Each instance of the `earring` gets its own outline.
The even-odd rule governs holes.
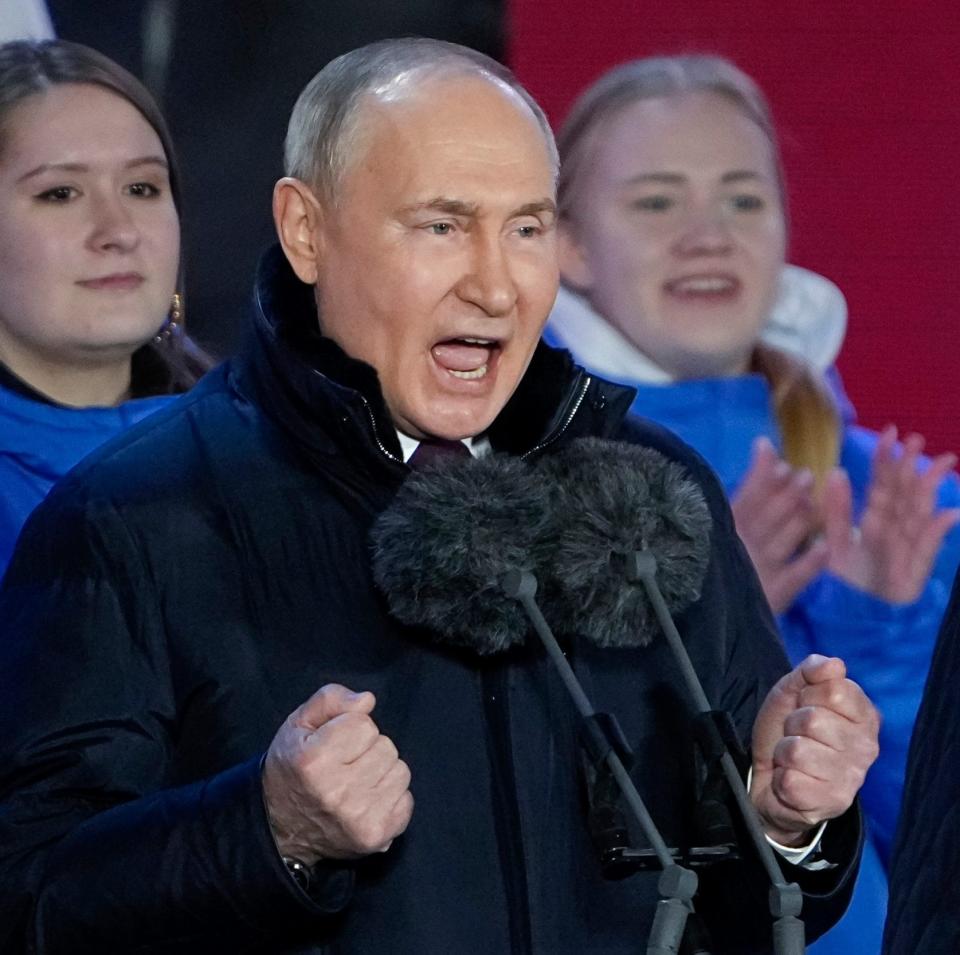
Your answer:
[[[182,333],[184,314],[184,301],[181,293],[175,292],[172,298],[170,310],[163,325],[154,337],[154,344],[169,346],[174,339]]]

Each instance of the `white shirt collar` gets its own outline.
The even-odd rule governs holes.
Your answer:
[[[466,446],[473,457],[483,457],[491,452],[490,440],[484,434],[471,438],[462,439],[462,443]],[[397,429],[397,434],[405,463],[409,460],[421,442],[417,439],[410,437]]]

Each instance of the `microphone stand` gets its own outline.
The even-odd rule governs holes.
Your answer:
[[[565,684],[583,721],[590,750],[603,759],[617,783],[629,808],[654,850],[662,868],[658,883],[659,901],[646,951],[647,955],[678,955],[688,917],[693,911],[692,901],[699,884],[696,872],[677,864],[652,819],[609,736],[610,717],[596,712],[541,612],[535,598],[537,587],[536,577],[530,572],[511,571],[501,579],[501,588],[508,597],[519,601]]]
[[[774,951],[777,955],[805,955],[804,924],[799,917],[802,909],[802,892],[797,884],[786,882],[761,826],[757,812],[750,800],[745,786],[724,739],[723,719],[729,720],[727,714],[712,710],[656,580],[657,562],[653,552],[642,550],[627,556],[627,579],[643,585],[697,710],[705,725],[712,749],[719,758],[719,764],[741,813],[750,837],[770,880],[769,908],[774,921],[773,929]]]

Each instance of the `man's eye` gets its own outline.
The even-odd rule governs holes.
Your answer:
[[[652,195],[638,198],[634,200],[631,204],[634,208],[642,211],[657,212],[667,211],[674,205],[674,201],[671,197],[662,195]]]
[[[731,202],[734,208],[738,211],[756,211],[764,208],[766,204],[763,198],[759,196],[750,194],[740,194],[732,197]]]
[[[522,225],[517,228],[517,233],[523,238],[533,238],[540,234],[541,230],[539,226],[530,224],[531,225]]]
[[[148,182],[138,182],[132,184],[127,187],[128,194],[139,197],[151,198],[159,196],[161,191],[156,185]]]
[[[45,190],[38,194],[35,198],[41,201],[52,203],[64,203],[75,197],[78,193],[73,187],[65,186],[58,186]]]
[[[433,234],[443,236],[448,235],[452,232],[453,228],[452,224],[448,222],[440,222],[436,223],[432,223],[429,227]]]

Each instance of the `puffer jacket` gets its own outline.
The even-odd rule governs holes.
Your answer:
[[[29,520],[0,593],[0,663],[7,691],[0,695],[0,951],[38,953],[419,953],[633,953],[645,947],[656,899],[656,872],[605,881],[585,824],[577,724],[563,685],[536,647],[488,658],[434,645],[427,633],[393,621],[371,579],[367,532],[408,474],[373,371],[319,336],[312,298],[275,249],[262,266],[252,335],[242,355],[165,411],[110,444],[63,482]],[[677,623],[713,706],[728,710],[744,739],[769,688],[788,666],[754,574],[737,539],[722,490],[703,461],[665,431],[626,418],[633,393],[582,372],[565,354],[541,347],[516,393],[488,433],[496,452],[547,455],[576,437],[591,435],[647,444],[682,464],[703,488],[714,520],[710,559],[700,598]],[[260,791],[260,761],[282,719],[321,685],[333,681],[377,694],[374,718],[411,768],[416,809],[410,827],[386,853],[356,861],[320,863],[310,897],[292,881],[274,847]],[[695,784],[687,700],[678,671],[662,641],[642,650],[572,646],[570,659],[600,708],[616,713],[636,757],[634,777],[670,844],[689,845]],[[750,860],[703,874],[697,908],[714,937],[714,953],[768,952],[770,925],[763,872]],[[836,865],[819,872],[783,867],[803,885],[810,938],[835,921],[849,897],[862,837],[857,807],[828,825],[823,854]]]

